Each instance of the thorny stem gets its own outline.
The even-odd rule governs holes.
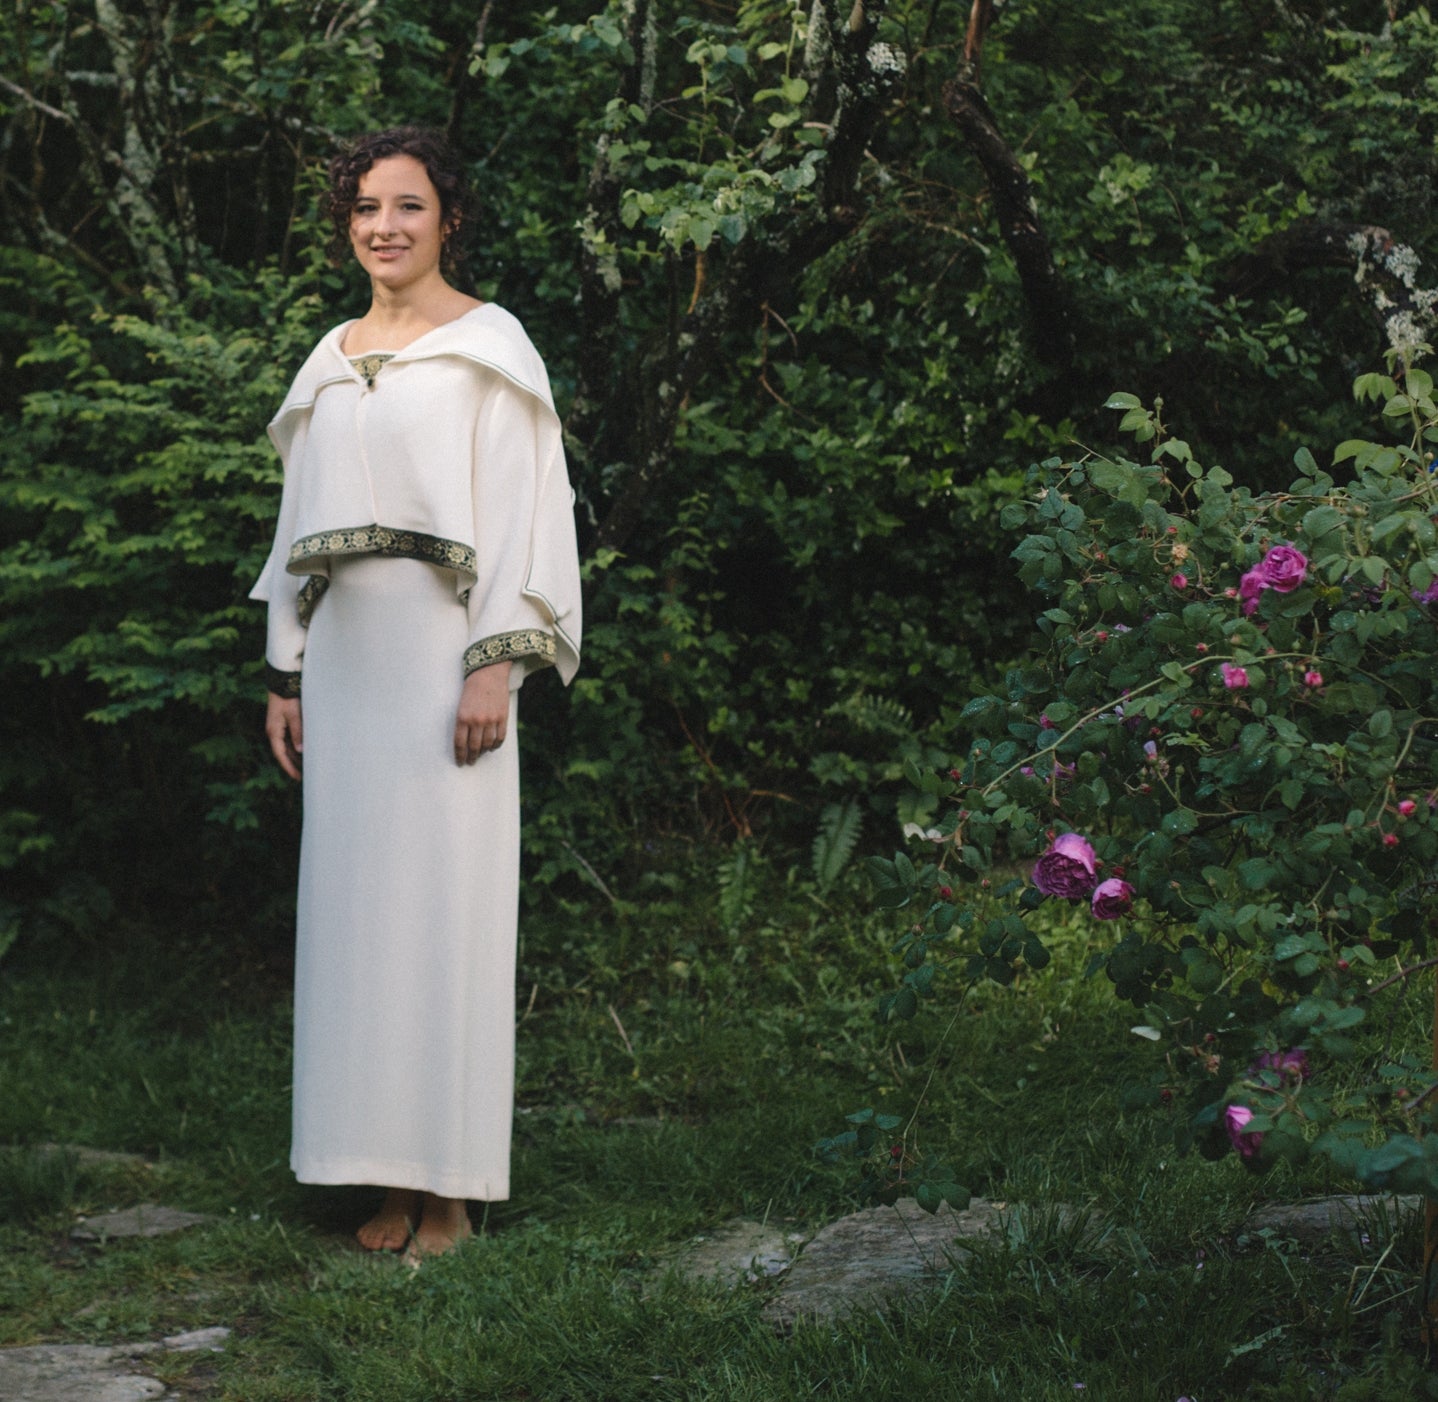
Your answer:
[[[1159,676],[1151,681],[1130,689],[1125,696],[1109,700],[1093,708],[1078,719],[1050,745],[1021,758],[994,778],[979,791],[982,796],[986,796],[1011,775],[1049,752],[1056,752],[1063,743],[1093,720],[1170,681],[1168,676]],[[1183,672],[1192,673],[1202,668],[1233,660],[1239,654],[1232,654],[1207,656],[1183,666]],[[1305,649],[1265,655],[1260,661],[1269,663],[1289,658],[1309,657],[1312,650]]]
[[[1405,980],[1415,974],[1431,968],[1438,967],[1438,956],[1420,962],[1407,968],[1401,968],[1397,973],[1377,984],[1373,985],[1362,991],[1363,996],[1371,996]]]
[[[943,1048],[953,1030],[962,1011],[968,995],[975,985],[976,980],[970,980],[964,986],[954,1010],[953,1015],[942,1033],[923,1087],[915,1101],[914,1108],[900,1136],[902,1140],[906,1142],[926,1098],[939,1066],[938,1054]]]

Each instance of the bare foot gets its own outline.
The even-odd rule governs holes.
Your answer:
[[[359,1228],[356,1234],[361,1246],[368,1251],[398,1251],[406,1248],[419,1216],[419,1194],[416,1190],[390,1188],[387,1192],[384,1204],[375,1216]]]
[[[416,1267],[424,1257],[445,1254],[473,1235],[465,1201],[461,1199],[445,1198],[425,1192],[421,1219],[413,1234],[405,1256],[406,1262]]]

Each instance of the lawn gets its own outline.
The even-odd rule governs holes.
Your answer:
[[[1123,1087],[1154,1058],[1102,979],[1081,979],[1090,928],[1058,933],[1053,966],[1011,988],[979,987],[957,1013],[941,996],[897,1029],[875,1025],[873,997],[893,980],[886,933],[857,894],[823,904],[796,896],[741,933],[718,934],[705,911],[669,911],[646,927],[601,908],[590,911],[577,943],[575,911],[529,917],[523,959],[514,1199],[474,1215],[483,1233],[466,1249],[415,1272],[359,1253],[348,1236],[376,1194],[297,1186],[288,1174],[288,1009],[283,955],[213,938],[130,931],[89,947],[23,942],[0,967],[0,1146],[0,1304],[0,1343],[140,1341],[217,1323],[235,1330],[225,1354],[166,1357],[164,1379],[186,1396],[264,1402],[322,1399],[752,1399],[909,1394],[925,1398],[1343,1399],[1434,1396],[1417,1344],[1418,1228],[1360,1248],[1309,1255],[1286,1237],[1243,1232],[1254,1205],[1354,1187],[1317,1169],[1253,1176],[1233,1158],[1214,1164],[1173,1152],[1170,1111],[1123,1112]],[[813,1147],[864,1105],[907,1116],[924,1097],[914,1132],[924,1148],[944,1152],[973,1194],[1026,1205],[1025,1233],[979,1251],[929,1296],[779,1336],[759,1316],[764,1287],[723,1290],[662,1269],[676,1245],[741,1214],[807,1233],[862,1204],[856,1164],[822,1162]],[[74,1216],[151,1200],[215,1215],[215,1224],[155,1240],[89,1245],[69,1239]],[[1377,1036],[1420,1050],[1428,1037],[1426,988],[1415,989]],[[150,1166],[81,1163],[44,1143],[141,1153]],[[584,953],[643,949],[622,971]]]

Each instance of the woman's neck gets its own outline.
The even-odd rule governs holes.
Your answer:
[[[370,308],[366,314],[351,325],[344,339],[344,353],[355,355],[381,351],[399,351],[425,334],[464,315],[482,303],[437,278],[420,286],[392,289],[374,282]]]

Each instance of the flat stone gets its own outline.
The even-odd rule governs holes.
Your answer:
[[[688,1277],[732,1286],[774,1277],[788,1270],[803,1239],[801,1234],[789,1233],[753,1220],[739,1218],[712,1232],[694,1238],[674,1253],[664,1267]]]
[[[1241,1228],[1239,1240],[1267,1234],[1296,1241],[1305,1248],[1317,1249],[1336,1243],[1368,1245],[1370,1237],[1388,1238],[1396,1233],[1401,1220],[1415,1218],[1423,1209],[1423,1198],[1419,1195],[1336,1195],[1300,1203],[1268,1205],[1251,1214]]]
[[[83,1241],[96,1241],[112,1239],[156,1237],[218,1220],[213,1216],[182,1211],[159,1204],[144,1203],[124,1210],[81,1218],[70,1234],[73,1239]]]
[[[223,1350],[232,1330],[224,1326],[212,1326],[169,1336],[163,1339],[163,1345],[169,1350],[175,1352],[199,1352],[203,1351],[218,1352]]]
[[[154,1350],[156,1345],[121,1346],[71,1345],[45,1345],[0,1349],[0,1398],[23,1402],[135,1402],[166,1397],[167,1388],[155,1378],[132,1371],[136,1358]]]
[[[913,1199],[903,1198],[891,1206],[879,1206],[859,1211],[826,1226],[806,1245],[784,1277],[778,1291],[765,1305],[763,1316],[778,1327],[787,1328],[799,1317],[824,1319],[860,1309],[876,1307],[895,1296],[912,1291],[937,1280],[969,1251],[968,1243],[995,1239],[1007,1230],[1007,1205],[975,1198],[963,1213],[944,1203],[934,1215],[923,1210]]]
[[[111,1346],[67,1344],[48,1344],[0,1349],[0,1398],[5,1402],[142,1402],[173,1397],[162,1383],[138,1370],[144,1358],[162,1352],[216,1351],[222,1349],[231,1331],[221,1325],[171,1336],[163,1341]]]

